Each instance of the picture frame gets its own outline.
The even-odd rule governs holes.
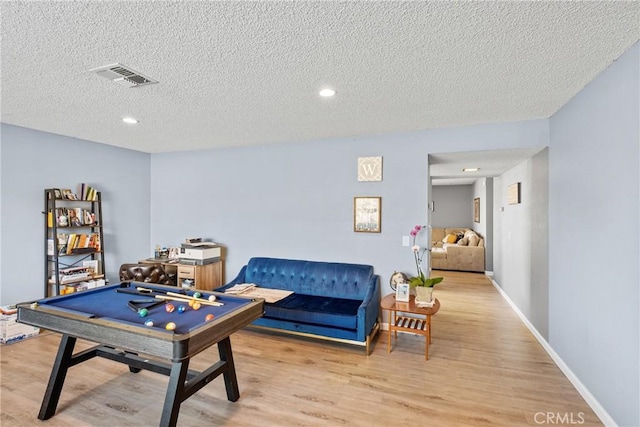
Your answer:
[[[179,247],[170,247],[169,250],[168,254],[168,258],[173,260],[174,259],[178,259],[179,257]]]
[[[61,193],[63,199],[71,200],[75,200],[77,199],[75,195],[72,191],[71,189],[63,189],[62,188]]]
[[[480,198],[475,198],[474,201],[474,214],[473,212],[474,218],[474,222],[479,223],[480,221]]]
[[[381,233],[381,197],[373,196],[359,196],[354,198],[354,232]]]
[[[408,283],[399,283],[397,284],[396,293],[396,301],[401,302],[409,302],[410,296],[410,284]]]
[[[507,201],[509,205],[517,204],[521,203],[520,194],[520,182],[516,182],[516,183],[509,185],[507,191]]]
[[[358,181],[362,182],[365,181],[382,181],[382,159],[381,155],[376,157],[358,157]]]
[[[57,189],[53,189],[54,194],[54,198],[57,199],[61,199],[62,197],[62,195],[61,190],[56,188]]]

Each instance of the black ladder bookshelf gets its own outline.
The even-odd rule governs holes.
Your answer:
[[[45,229],[44,246],[45,261],[44,270],[44,297],[54,296],[90,288],[105,282],[103,223],[101,192],[95,191],[89,196],[92,200],[80,199],[83,195],[71,195],[66,198],[65,192],[58,189],[46,189],[44,193],[45,203],[44,220]]]

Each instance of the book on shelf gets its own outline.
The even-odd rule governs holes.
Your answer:
[[[66,254],[68,237],[68,234],[64,233],[58,233],[57,238],[57,242],[58,254],[61,255]]]
[[[69,267],[71,268],[60,269],[58,277],[60,283],[67,283],[84,279],[92,278],[94,274],[92,268],[88,267]]]
[[[78,194],[80,198],[80,200],[92,201],[96,201],[97,199],[97,190],[89,185],[85,183],[81,183],[79,184],[78,185]]]
[[[89,243],[89,236],[86,234],[80,234],[78,240],[78,244],[75,246],[78,248],[87,248]]]
[[[76,234],[72,233],[70,233],[69,235],[68,233],[67,248],[66,252],[69,256],[72,252],[72,249],[76,246],[74,246],[76,238]]]
[[[58,254],[65,255],[84,254],[94,252],[99,252],[101,249],[100,233],[93,233],[89,234],[85,233],[59,233],[57,238],[58,242]]]

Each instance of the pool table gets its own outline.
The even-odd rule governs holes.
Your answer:
[[[202,299],[215,295],[218,305],[203,304],[195,311],[187,301],[164,301],[168,292],[179,293],[192,297],[195,291],[186,291],[176,287],[136,282],[125,282],[118,284],[26,303],[18,304],[18,321],[24,323],[61,333],[62,337],[38,418],[44,420],[54,416],[68,368],[97,356],[127,364],[132,373],[144,369],[170,376],[161,419],[160,426],[176,426],[180,404],[219,375],[223,375],[227,396],[231,402],[240,398],[229,336],[263,315],[264,300],[239,297],[212,292],[203,292]],[[218,345],[220,360],[201,372],[188,369],[190,358],[214,345]],[[95,347],[73,354],[77,337],[99,343]],[[167,330],[166,326],[170,321],[176,324],[175,330]],[[148,307],[148,313],[144,317],[140,315],[140,309]],[[166,307],[170,302],[176,309],[169,313]],[[150,318],[153,322],[152,326],[145,324]],[[184,304],[184,313],[177,308]],[[211,313],[214,319],[204,320]]]

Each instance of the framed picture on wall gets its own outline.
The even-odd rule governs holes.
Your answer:
[[[480,198],[475,198],[474,201],[474,222],[479,223],[480,221]]]
[[[514,204],[518,204],[521,202],[520,197],[520,183],[518,182],[508,186],[507,193],[507,200],[508,204],[512,205]]]
[[[354,197],[354,232],[362,232],[381,233],[381,197]]]

